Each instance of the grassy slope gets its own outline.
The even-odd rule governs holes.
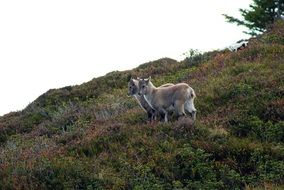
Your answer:
[[[41,96],[21,112],[11,113],[0,118],[0,189],[67,189],[71,188],[82,189],[200,189],[241,189],[255,186],[280,187],[284,182],[284,121],[284,23],[277,23],[270,31],[259,38],[251,40],[248,49],[234,53],[223,51],[211,52],[189,58],[181,62],[165,58],[142,65],[131,71],[113,72],[82,85],[51,90]],[[152,75],[155,84],[159,85],[168,82],[187,82],[196,90],[197,98],[198,119],[195,128],[181,121],[166,124],[158,123],[154,125],[145,124],[146,116],[133,99],[126,96],[128,80],[130,76],[147,76]]]

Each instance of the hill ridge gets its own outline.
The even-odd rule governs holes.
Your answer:
[[[225,50],[208,52],[201,54],[197,53],[179,62],[169,58],[164,58],[143,64],[132,70],[112,72],[79,85],[50,90],[39,97],[22,111],[10,113],[0,118],[0,189],[216,189],[283,188],[284,170],[284,117],[284,22],[278,21],[266,32],[257,38],[250,39],[247,49],[236,52]],[[198,112],[195,128],[188,124],[186,119],[164,123],[146,124],[146,114],[139,107],[133,98],[127,96],[127,82],[131,76],[147,77],[151,75],[156,86],[169,82],[186,82],[195,89],[197,96],[195,102]]]

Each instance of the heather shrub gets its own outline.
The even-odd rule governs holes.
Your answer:
[[[284,156],[283,138],[284,134],[283,114],[284,70],[283,64],[284,52],[282,39],[283,35],[283,25],[278,23],[264,34],[254,39],[250,39],[249,44],[246,48],[238,52],[216,51],[205,53],[193,52],[184,60],[179,62],[168,58],[164,58],[144,64],[130,71],[115,71],[94,79],[84,84],[49,90],[21,111],[8,114],[0,118],[0,189],[247,189],[254,188],[258,189],[283,188],[284,168],[283,164]],[[127,83],[130,77],[147,77],[151,75],[156,86],[166,83],[187,82],[196,92],[195,106],[197,110],[197,120],[193,123],[189,115],[176,120],[174,113],[170,118],[170,122],[166,123],[156,121],[148,124],[146,114],[132,97],[127,97]]]
[[[250,137],[255,138],[261,141],[270,142],[283,142],[284,131],[283,122],[273,123],[269,121],[267,122],[264,121],[255,116],[250,116],[248,117],[243,117],[241,121],[231,121],[231,133],[234,135],[241,137]]]

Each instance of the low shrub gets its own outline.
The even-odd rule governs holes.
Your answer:
[[[235,121],[231,120],[230,122],[231,126],[231,133],[234,135],[241,137],[252,137],[264,142],[284,142],[283,140],[284,134],[284,124],[283,122],[273,123],[269,121],[267,122],[261,120],[256,116],[248,116],[250,117],[245,117],[240,121]]]

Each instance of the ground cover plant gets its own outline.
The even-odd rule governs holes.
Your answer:
[[[284,24],[280,20],[261,36],[250,40],[247,48],[236,53],[225,50],[194,54],[180,62],[166,58],[143,64],[132,70],[120,72],[116,71],[90,81],[81,85],[49,90],[21,111],[10,113],[0,118],[0,189],[196,189],[279,189],[284,188],[284,47]],[[195,105],[198,111],[195,125],[190,124],[186,118],[168,123],[157,122],[151,125],[146,122],[147,116],[140,108],[133,98],[127,96],[127,83],[131,76],[148,77],[150,74],[155,84],[186,82],[194,89],[197,95]]]

